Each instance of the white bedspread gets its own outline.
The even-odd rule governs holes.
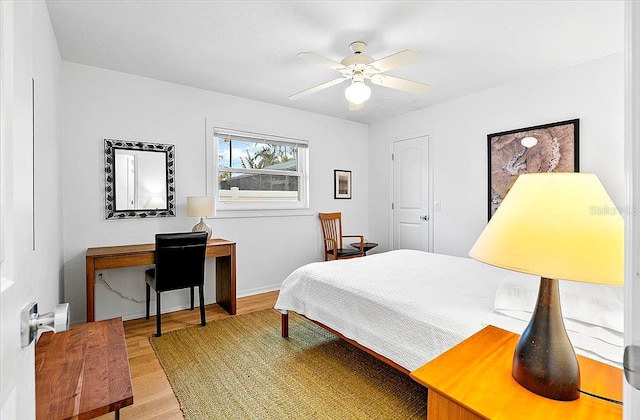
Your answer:
[[[482,321],[493,308],[497,288],[504,277],[514,273],[487,265],[470,259],[410,250],[398,250],[353,259],[308,264],[296,270],[283,282],[275,308],[281,311],[292,310],[327,326],[409,370],[414,370],[483,328]],[[291,336],[295,338],[295,331],[291,331]]]

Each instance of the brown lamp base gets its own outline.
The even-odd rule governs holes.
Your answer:
[[[512,377],[521,385],[532,392],[547,398],[564,401],[579,399],[580,375],[578,361],[565,329],[560,306],[558,280],[541,277],[537,304],[531,319],[527,327],[521,336],[515,350],[512,370]]]

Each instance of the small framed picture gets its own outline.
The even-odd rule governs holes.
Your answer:
[[[343,170],[334,170],[334,199],[351,199],[352,184],[351,171]]]

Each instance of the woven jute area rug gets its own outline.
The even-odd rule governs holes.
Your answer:
[[[179,401],[186,419],[424,419],[426,415],[426,390],[408,377],[296,314],[289,314],[290,338],[280,337],[280,314],[272,308],[212,322],[205,327],[197,326],[165,333],[161,338],[151,337],[151,343]]]

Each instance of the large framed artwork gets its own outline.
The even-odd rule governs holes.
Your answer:
[[[351,183],[351,171],[345,170],[334,170],[334,199],[351,199],[351,192],[352,188]]]
[[[491,134],[487,135],[488,151],[488,218],[490,219],[515,181],[518,175],[525,173],[556,172],[579,172],[579,119],[575,119]]]

